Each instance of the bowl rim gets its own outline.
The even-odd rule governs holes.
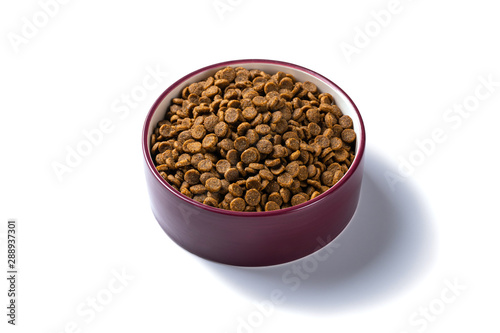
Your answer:
[[[199,208],[218,214],[245,217],[253,217],[276,216],[289,213],[295,211],[306,209],[325,199],[336,191],[343,187],[345,183],[349,180],[359,166],[363,157],[365,148],[366,136],[363,119],[357,107],[348,94],[332,81],[318,73],[302,66],[287,62],[277,60],[261,59],[241,59],[237,60],[231,60],[217,63],[200,68],[182,77],[169,86],[155,101],[148,112],[143,126],[142,137],[142,144],[143,156],[149,170],[160,183],[170,192],[182,200]],[[334,185],[322,194],[299,205],[272,211],[250,212],[240,212],[209,206],[194,200],[184,195],[171,186],[163,177],[161,177],[154,164],[150,151],[149,144],[148,129],[157,108],[169,93],[183,83],[192,77],[201,73],[215,68],[228,66],[243,65],[247,63],[260,63],[287,67],[304,72],[321,80],[336,89],[338,93],[342,94],[352,106],[358,118],[360,126],[359,145],[355,158],[345,175]]]

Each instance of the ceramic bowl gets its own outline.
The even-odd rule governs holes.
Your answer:
[[[352,218],[358,203],[363,174],[363,160],[365,145],[365,130],[361,116],[353,101],[340,87],[322,75],[303,67],[285,62],[270,60],[252,59],[229,61],[208,66],[195,71],[183,77],[166,89],[153,104],[145,120],[142,137],[142,144],[147,186],[152,210],[157,221],[168,236],[182,248],[205,259],[226,264],[242,266],[263,266],[280,264],[304,257],[320,249],[340,234]],[[150,152],[150,138],[158,121],[164,118],[167,109],[173,97],[178,97],[185,86],[205,79],[226,66],[241,67],[249,69],[260,69],[272,75],[278,71],[292,74],[299,81],[310,81],[316,84],[320,91],[330,93],[342,111],[353,119],[353,124],[357,137],[355,149],[356,155],[350,168],[340,181],[327,191],[315,198],[299,205],[279,210],[266,212],[237,212],[216,208],[199,203],[181,194],[165,181],[156,170]]]

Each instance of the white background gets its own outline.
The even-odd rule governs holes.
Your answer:
[[[7,218],[17,218],[19,226],[18,326],[6,325],[7,286],[5,277],[0,284],[1,331],[54,333],[71,332],[404,332],[498,331],[499,274],[497,269],[499,218],[498,128],[500,120],[500,58],[498,9],[488,0],[464,1],[401,0],[394,8],[389,0],[365,1],[265,1],[261,0],[181,1],[73,1],[47,7],[53,16],[45,15],[39,1],[27,0],[0,4],[0,61],[1,228],[0,232],[2,272],[6,271],[5,231]],[[288,61],[314,70],[333,80],[349,94],[362,112],[367,130],[366,170],[359,209],[348,228],[329,246],[330,258],[315,267],[311,258],[272,268],[248,269],[210,263],[179,248],[163,233],[152,215],[145,186],[139,137],[146,113],[159,94],[181,76],[212,63],[241,58],[261,58]],[[84,133],[94,130],[107,118],[112,127],[81,161],[59,179],[52,166],[65,162],[68,152],[86,140]],[[125,108],[121,98],[139,90],[150,70],[161,71],[154,88]],[[305,264],[311,272],[292,283],[283,280],[284,274]],[[271,303],[271,292],[282,293],[282,303]],[[341,50],[348,44],[357,49],[350,56]],[[441,134],[439,142],[429,143],[435,131]],[[115,280],[118,274],[126,274],[125,281]],[[368,38],[359,32],[368,29]]]

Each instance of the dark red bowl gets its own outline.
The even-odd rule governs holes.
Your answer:
[[[224,62],[202,68],[185,76],[166,89],[152,106],[145,121],[142,137],[142,143],[146,178],[152,210],[159,224],[171,239],[188,251],[206,259],[226,264],[244,266],[263,266],[279,264],[294,260],[315,252],[339,235],[352,218],[358,203],[363,173],[363,158],[365,146],[365,131],[362,119],[357,108],[347,94],[334,83],[322,75],[303,67],[288,63],[270,60],[251,59]],[[340,109],[352,118],[357,135],[356,156],[349,170],[339,182],[330,189],[319,196],[300,205],[275,211],[265,212],[234,212],[204,205],[181,194],[167,183],[156,170],[150,152],[150,137],[158,121],[163,119],[172,98],[177,97],[187,84],[203,80],[225,66],[239,66],[249,69],[259,69],[271,74],[280,71],[294,75],[297,80],[314,82],[321,91],[331,93]]]

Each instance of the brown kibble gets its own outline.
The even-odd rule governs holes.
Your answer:
[[[309,175],[307,167],[305,165],[301,165],[299,168],[299,172],[297,176],[298,180],[301,181],[305,180],[307,179]]]
[[[214,132],[215,127],[219,122],[219,118],[215,115],[212,114],[212,115],[207,116],[204,120],[203,124],[207,132]]]
[[[238,180],[234,183],[240,186],[246,186],[246,179],[241,179],[239,180]]]
[[[224,173],[224,177],[229,183],[236,181],[239,177],[239,171],[235,168],[230,168]]]
[[[255,208],[257,208],[257,211],[262,211],[261,207],[265,207],[264,206],[267,201],[267,194],[265,193],[261,193],[261,199],[259,205]],[[266,183],[265,185],[267,185],[267,180]]]
[[[277,92],[278,90],[278,86],[272,81],[270,81],[266,83],[264,87],[264,92],[267,94],[273,91]]]
[[[181,183],[181,181],[173,175],[172,176],[171,174],[167,176],[167,180],[174,185],[178,187],[180,187]]]
[[[194,195],[192,199],[198,202],[203,203],[204,201],[207,197],[208,196],[204,193],[202,194]]]
[[[294,161],[290,163],[285,168],[287,173],[291,175],[290,176],[294,178],[298,176],[299,174],[300,166],[298,162]]]
[[[268,110],[273,111],[275,111],[279,109],[280,99],[278,96],[274,96],[269,99],[267,105]]]
[[[161,172],[168,171],[169,167],[165,164],[160,165],[156,166],[157,171]]]
[[[244,118],[249,121],[254,119],[257,115],[257,111],[254,107],[250,106],[252,107],[247,107],[243,109],[242,114],[243,118]]]
[[[258,141],[260,137],[259,136],[255,131],[254,129],[249,129],[245,135],[249,141],[250,145],[254,145]]]
[[[211,192],[216,192],[220,191],[221,187],[221,183],[220,179],[213,177],[207,180],[205,184],[206,189]]]
[[[269,140],[261,139],[262,140],[258,141],[256,146],[258,151],[263,154],[270,154],[273,150],[273,145]]]
[[[228,151],[226,155],[226,159],[230,162],[231,165],[236,165],[239,159],[239,157],[238,152],[234,149],[232,149]]]
[[[222,200],[222,193],[220,192],[207,192],[207,196],[212,198],[216,199],[218,203]]]
[[[210,172],[205,172],[200,175],[200,180],[201,184],[205,185],[207,179],[208,180],[209,178],[216,177],[216,175],[214,173]]]
[[[324,120],[325,124],[328,128],[332,128],[333,126],[337,124],[338,120],[337,119],[332,113],[329,113],[325,115]]]
[[[180,190],[181,193],[186,196],[190,198],[193,198],[193,193],[186,188],[184,188]]]
[[[346,142],[347,143],[351,143],[355,141],[356,137],[356,135],[353,129],[351,129],[347,128],[349,129],[344,129],[341,134],[342,140]]]
[[[273,152],[271,156],[274,158],[282,158],[286,156],[287,156],[288,150],[287,152],[286,148],[281,145],[278,144],[273,146]]]
[[[276,159],[269,159],[265,160],[264,165],[270,168],[275,167],[281,164],[281,160],[278,158]]]
[[[233,211],[244,211],[246,205],[245,200],[244,200],[241,198],[234,198],[230,203],[230,209]]]
[[[339,124],[343,129],[352,128],[353,124],[351,117],[347,115],[343,115],[343,116],[339,118]]]
[[[274,179],[274,175],[267,169],[263,169],[259,171],[259,175],[262,179],[269,180],[269,181]]]
[[[206,196],[208,197],[203,201],[203,204],[214,207],[218,207],[219,203],[215,198],[211,197]]]
[[[251,121],[251,125],[254,127],[258,125],[263,123],[263,117],[261,113],[258,113],[256,117]]]
[[[228,189],[230,184],[229,183],[226,179],[221,179],[221,188],[220,192],[221,194],[225,194],[228,193]]]
[[[266,192],[269,193],[278,192],[280,189],[280,185],[275,181],[269,181],[268,185],[266,187]]]
[[[190,94],[200,95],[203,89],[202,85],[201,85],[198,83],[193,83],[189,85],[188,88]]]
[[[288,188],[292,185],[293,181],[293,177],[287,172],[285,172],[278,176],[277,181],[280,186]]]
[[[234,149],[234,143],[231,139],[227,138],[226,138],[222,140],[218,143],[219,147],[227,151]]]
[[[214,83],[214,85],[220,88],[220,89],[224,89],[228,86],[230,82],[228,80],[224,79],[216,79]]]
[[[271,168],[270,172],[277,176],[278,175],[279,175],[285,171],[285,166],[281,164],[279,164],[276,166]],[[276,159],[279,160],[281,159]]]
[[[298,150],[296,151],[291,154],[290,154],[289,158],[291,161],[295,161],[296,160],[300,157],[301,153],[301,152],[302,151]]]
[[[247,88],[242,91],[242,98],[246,100],[246,99],[250,100],[255,97],[258,96],[259,96],[259,94],[255,89],[251,88]]]
[[[283,202],[283,198],[282,197],[279,193],[275,192],[272,192],[268,197],[268,201],[273,201],[279,206],[281,206]]]
[[[333,180],[334,178],[334,173],[330,171],[326,171],[321,174],[321,181],[324,185],[329,186],[333,186],[334,182]]]
[[[200,178],[200,174],[197,170],[193,169],[192,169],[185,172],[184,177],[184,179],[188,184],[193,185],[199,183]]]
[[[280,207],[276,202],[272,201],[268,201],[265,205],[265,211],[269,211],[278,210],[280,209]]]
[[[330,145],[333,150],[337,150],[341,148],[342,148],[343,144],[341,139],[338,137],[333,137],[331,140],[331,145]]]
[[[189,188],[190,192],[194,194],[194,195],[201,194],[205,193],[207,189],[206,188],[205,186],[201,184],[196,184],[198,185],[194,185]]]
[[[336,162],[343,162],[349,157],[349,153],[344,149],[340,149],[335,151],[335,156],[334,158]]]
[[[294,84],[291,78],[287,77],[284,77],[279,83],[279,89],[282,90],[287,90],[291,91],[293,89],[294,85]]]
[[[261,186],[261,184],[259,178],[255,177],[249,177],[246,182],[246,188],[249,189],[255,189],[260,190]]]
[[[221,89],[219,87],[215,86],[211,86],[205,90],[205,95],[210,98],[212,98],[217,95],[221,93]]]
[[[330,146],[330,141],[327,137],[320,135],[318,135],[315,140],[318,145],[322,148],[326,148]]]
[[[291,199],[291,202],[292,206],[295,206],[303,203],[307,201],[307,198],[301,193],[297,193],[299,194],[295,194]]]
[[[321,184],[319,181],[312,179],[308,179],[307,182],[307,184],[312,186],[317,189],[320,189],[322,185]]]
[[[228,160],[222,159],[216,163],[216,170],[221,174],[225,174],[226,171],[231,167],[231,163]]]
[[[246,164],[255,163],[253,162],[258,162],[260,158],[259,153],[257,149],[253,147],[246,149],[241,155],[241,161]]]
[[[249,140],[244,136],[240,136],[242,137],[238,137],[234,142],[234,148],[238,151],[242,152],[248,148],[250,144],[249,145]]]
[[[337,105],[332,105],[332,109],[334,110],[330,111],[338,118],[341,118],[343,115],[342,111],[340,109]]]
[[[261,195],[259,191],[255,189],[251,189],[246,191],[245,198],[246,203],[251,206],[256,206],[259,204]]]
[[[332,127],[333,135],[335,137],[340,137],[342,132],[344,129],[343,127],[338,124],[337,124]]]
[[[234,198],[235,200],[235,195],[234,197],[231,193],[227,193],[224,197],[223,201],[228,203],[229,204]]]
[[[256,126],[255,130],[258,134],[263,136],[269,134],[271,130],[270,126],[265,124],[261,124]]]
[[[179,168],[184,167],[190,164],[191,155],[187,154],[183,154],[179,156],[178,160],[175,165],[176,168]]]
[[[219,71],[215,74],[215,78],[218,79],[223,79],[229,81],[227,82],[232,82],[236,77],[236,72],[234,68],[230,67],[227,67]]]
[[[267,103],[267,99],[265,97],[261,96],[257,96],[252,99],[252,102],[255,106],[260,107],[265,106]]]
[[[316,108],[311,108],[307,110],[306,115],[307,118],[309,122],[315,123],[319,123],[321,119],[319,110]]]
[[[213,154],[209,153],[205,153],[204,156],[207,159],[211,160],[214,165],[218,160],[218,157]]]
[[[159,132],[163,137],[168,138],[173,137],[176,132],[176,128],[169,124],[165,124],[161,126]]]
[[[165,158],[165,153],[161,153],[156,155],[155,160],[157,165],[165,164],[166,156]]]
[[[336,183],[343,177],[344,173],[344,172],[340,170],[337,170],[334,175],[333,182],[334,185]]]
[[[334,115],[333,113],[334,109],[332,105],[329,103],[327,103],[321,102],[321,98],[320,101],[320,105],[319,107],[320,111],[327,113],[331,113],[329,114]]]
[[[323,133],[324,136],[330,139],[333,137],[333,132],[331,128],[326,128]]]
[[[210,151],[216,147],[218,142],[218,139],[216,135],[214,134],[209,134],[203,138],[202,144],[202,148],[206,149]]]
[[[202,172],[207,172],[211,170],[213,165],[212,161],[208,159],[203,159],[205,160],[201,160],[198,164],[198,170]]]
[[[227,124],[223,122],[218,122],[214,127],[214,132],[217,137],[222,138],[220,137],[225,137],[229,129]]]
[[[286,120],[284,119],[280,119],[280,120],[273,124],[271,124],[271,130],[277,133],[282,134],[288,129],[288,124]]]
[[[244,191],[243,190],[240,186],[234,183],[233,183],[229,185],[228,190],[232,195],[236,197],[240,197],[242,196]]]
[[[255,170],[261,170],[265,168],[265,166],[263,164],[259,163],[251,163],[250,162],[249,167]]]
[[[171,148],[172,148],[171,144],[170,144],[167,142],[163,141],[163,142],[158,143],[158,148],[157,146],[158,152],[162,153]]]
[[[309,132],[311,136],[316,136],[320,134],[321,132],[321,127],[316,123],[312,122],[308,124],[307,129]]]
[[[303,116],[304,112],[302,109],[302,108],[297,108],[293,111],[292,115],[292,119],[295,121],[296,121],[300,120]]]
[[[321,194],[319,191],[314,191],[311,195],[310,199],[314,199],[315,198]]]
[[[305,90],[312,93],[316,93],[317,91],[317,86],[313,83],[309,81],[305,81],[302,86],[304,90]]]
[[[288,138],[285,143],[286,147],[294,151],[298,150],[300,147],[300,141],[296,138],[295,138],[291,137],[293,138]]]
[[[334,99],[332,95],[328,93],[321,93],[318,97],[321,103],[327,104],[331,104],[334,103]]]
[[[249,130],[252,128],[250,123],[246,122],[243,122],[238,125],[236,132],[238,136],[244,136],[248,130]]]
[[[227,123],[232,124],[236,123],[238,121],[240,114],[239,115],[239,110],[234,108],[229,108],[225,111],[224,118],[224,119]]]
[[[202,139],[205,136],[206,132],[205,127],[202,125],[196,125],[191,128],[191,135],[193,139],[198,140]]]
[[[165,160],[165,166],[167,171],[168,169],[172,170],[176,169],[175,165],[175,161],[174,158],[170,157]],[[158,165],[157,169],[159,167]],[[158,171],[163,171],[161,170],[160,170]]]
[[[339,170],[341,170],[341,168],[340,164],[336,163],[333,163],[328,166],[327,171],[330,171],[334,173]]]
[[[329,154],[333,152],[333,150],[330,146],[330,140],[328,140],[329,146],[326,148],[322,150],[320,157],[321,158],[323,159],[324,158]]]
[[[258,172],[258,171],[254,169],[249,166],[248,166],[244,168],[245,172],[245,173],[250,174],[254,174]]]

